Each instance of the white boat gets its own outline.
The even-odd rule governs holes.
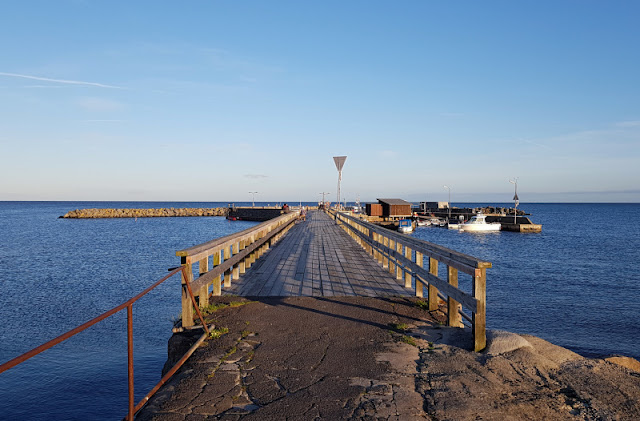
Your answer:
[[[409,233],[413,231],[414,227],[412,221],[409,219],[403,219],[399,221],[398,230],[400,232],[405,233]]]
[[[486,223],[486,216],[482,214],[475,215],[467,222],[459,225],[459,230],[469,232],[493,232],[501,230],[501,223]]]
[[[457,223],[448,223],[447,226],[448,229],[456,229],[456,230],[460,228],[461,224]]]
[[[425,219],[417,219],[417,226],[421,227],[424,226],[430,226],[431,224],[431,222],[429,220]]]

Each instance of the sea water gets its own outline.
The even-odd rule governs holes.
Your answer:
[[[487,328],[533,334],[587,356],[624,355],[640,358],[640,328],[636,320],[640,313],[640,275],[634,264],[640,261],[640,226],[634,223],[640,204],[523,204],[519,207],[531,214],[532,221],[543,225],[542,233],[526,234],[507,232],[473,234],[438,228],[418,228],[412,235],[491,262],[493,267],[487,270]],[[217,217],[68,220],[57,217],[76,208],[117,208],[222,207],[228,203],[36,202],[0,202],[0,364],[85,322],[134,296],[180,263],[175,251],[254,226],[254,222],[232,221]],[[121,419],[127,411],[127,372],[126,315],[124,311],[69,340],[0,375],[0,419],[59,420]],[[167,355],[167,344],[173,323],[180,313],[180,278],[176,275],[134,305],[135,394],[137,403],[157,382]]]
[[[520,233],[504,231],[489,233],[472,233],[442,228],[420,227],[411,235],[420,238],[493,263],[487,271],[487,327],[536,335],[586,356],[595,357],[617,354],[640,358],[640,273],[636,266],[640,261],[640,225],[634,221],[640,212],[640,204],[573,204],[523,204],[519,207],[530,215],[532,222],[542,225],[542,233]],[[472,207],[478,204],[459,204],[459,207]]]

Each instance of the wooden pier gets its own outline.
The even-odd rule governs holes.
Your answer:
[[[404,296],[412,295],[410,291],[399,284],[391,274],[369,257],[363,249],[356,247],[352,239],[325,212],[315,211],[308,214],[306,221],[302,221],[283,238],[278,246],[258,261],[252,269],[222,293],[243,296]]]
[[[485,324],[486,312],[486,269],[491,268],[491,263],[424,241],[379,227],[342,213],[309,212],[306,221],[299,221],[299,211],[284,214],[247,230],[176,252],[185,268],[182,283],[182,328],[194,327],[194,308],[188,289],[193,291],[199,307],[207,307],[210,295],[230,294],[247,297],[270,296],[310,296],[314,297],[337,296],[425,296],[425,308],[431,311],[439,309],[442,301],[446,303],[448,326],[462,327],[464,322],[470,324],[474,339],[474,347],[478,352],[486,346]],[[466,289],[459,286],[459,273],[469,275],[470,279],[460,282]],[[445,266],[444,277],[438,276],[439,266]]]

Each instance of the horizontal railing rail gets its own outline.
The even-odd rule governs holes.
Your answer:
[[[182,309],[182,328],[189,328],[194,326],[194,309],[203,308],[208,305],[210,295],[221,295],[223,286],[230,287],[232,280],[238,279],[261,256],[293,226],[299,216],[299,211],[290,211],[270,220],[240,232],[175,252],[181,259],[181,264],[185,269],[183,274]],[[192,303],[185,287],[191,283],[198,305]],[[194,280],[194,265],[197,265],[199,276]]]
[[[429,242],[404,235],[348,215],[331,211],[330,213],[352,238],[399,280],[403,280],[406,288],[415,288],[415,296],[424,297],[424,287],[427,287],[427,306],[430,311],[439,309],[439,297],[447,302],[447,322],[448,326],[463,327],[462,318],[470,322],[473,335],[474,349],[479,352],[486,347],[486,270],[492,267],[491,263]],[[458,287],[458,271],[471,276],[471,292],[466,292]],[[447,266],[447,278],[443,279],[438,276],[439,262]],[[464,313],[462,307],[471,312],[471,317]]]
[[[185,275],[186,267],[177,267],[170,270],[168,274],[135,296],[120,305],[109,310],[81,325],[11,360],[0,365],[0,373],[8,370],[53,347],[69,339],[79,333],[112,316],[126,308],[127,312],[127,344],[128,366],[128,398],[129,406],[127,419],[133,421],[136,412],[140,410],[154,393],[177,371],[198,346],[193,346],[173,367],[160,381],[138,404],[134,406],[134,375],[133,364],[134,360],[133,347],[133,304],[161,284],[180,272],[183,279],[188,278]],[[205,332],[199,340],[198,345],[207,337],[209,331],[200,312],[198,313]],[[197,302],[191,291],[191,286],[187,280],[186,291],[193,303]]]

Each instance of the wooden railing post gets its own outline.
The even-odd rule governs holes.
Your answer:
[[[197,293],[199,307],[203,308],[209,305],[208,298],[208,285],[204,285]],[[199,274],[201,276],[209,271],[209,267],[208,266],[209,260],[208,256],[200,260],[198,265],[199,269]]]
[[[220,296],[222,294],[221,281],[222,283],[221,276],[218,276],[213,280],[212,295],[216,296]],[[222,260],[221,258],[222,250],[216,250],[213,255],[213,266],[215,267],[221,264]]]
[[[460,308],[460,304],[450,296],[448,298],[448,326],[457,327],[463,327],[461,319],[461,316],[459,312]],[[448,270],[448,283],[452,286],[456,288],[458,287],[458,270],[450,266],[447,266]]]
[[[383,254],[383,267],[385,268],[389,268],[390,264],[390,260],[386,254]],[[390,242],[388,237],[384,236],[383,235],[383,240],[382,242],[385,247],[389,247]]]
[[[416,297],[423,297],[423,284],[416,276],[415,283],[415,293]],[[417,266],[422,267],[423,267],[423,254],[420,252],[416,251],[416,262]]]
[[[428,307],[429,311],[438,310],[438,291],[436,287],[429,283],[428,290]],[[438,262],[436,259],[429,257],[429,270],[430,274],[436,277],[438,276]]]
[[[224,272],[224,287],[227,288],[231,287],[231,279],[232,269],[230,268]],[[231,258],[231,251],[232,249],[231,244],[224,249],[224,260],[227,260]]]
[[[410,272],[411,271],[406,271],[404,277],[405,281],[405,285],[403,285],[407,288],[411,288],[412,286],[412,276]],[[406,246],[405,247],[405,251],[404,255],[407,260],[411,261],[412,259],[412,249]]]
[[[255,260],[255,251],[254,251],[247,256],[246,268],[249,269],[252,265]],[[254,235],[252,235],[249,240],[249,245],[253,244],[256,238]]]
[[[187,288],[186,283],[187,281],[192,282],[193,278],[192,265],[189,263],[187,263],[187,257],[181,257],[181,265],[186,268],[181,272],[182,290],[182,327],[190,327],[194,325],[193,318],[193,305],[189,294]],[[189,279],[185,279],[185,273],[188,278]]]
[[[388,270],[390,274],[395,275],[396,273],[396,267],[395,260],[390,256],[389,261]],[[390,250],[396,250],[396,241],[390,238],[389,241],[389,246]]]
[[[403,279],[403,266],[401,262],[400,258],[396,260],[396,279],[401,280]],[[403,255],[402,244],[398,242],[396,242],[396,252],[401,256]]]
[[[378,263],[382,263],[382,258],[380,253],[378,249],[380,243],[379,238],[379,234],[374,231],[373,233],[372,231],[372,239],[375,245],[376,245],[373,249],[373,255],[375,259]]]
[[[240,272],[239,271],[239,263],[234,265],[233,270],[232,276],[234,280],[238,280]],[[232,248],[232,253],[235,254],[239,253],[240,249],[240,244],[241,243],[237,242],[232,245],[233,249]]]
[[[482,269],[476,269],[473,279],[473,283],[472,287],[473,291],[473,295],[477,300],[477,311],[472,314],[472,325],[474,344],[474,349],[477,353],[486,347],[486,269]]]

